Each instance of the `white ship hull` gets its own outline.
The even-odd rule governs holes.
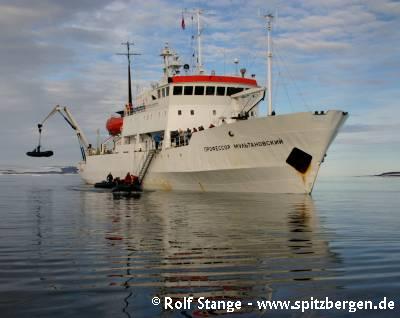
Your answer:
[[[347,117],[342,111],[329,111],[322,115],[316,115],[312,113],[297,113],[239,121],[194,133],[188,146],[163,148],[157,152],[152,161],[143,182],[144,189],[153,189],[216,192],[250,192],[273,193],[311,193],[321,164],[329,146]],[[88,156],[86,162],[82,161],[79,165],[80,174],[85,182],[93,184],[104,179],[110,171],[115,177],[123,178],[128,172],[138,175],[148,153],[145,149],[136,152],[132,145],[124,145],[116,153]],[[295,146],[313,157],[306,171],[301,172],[285,161]]]

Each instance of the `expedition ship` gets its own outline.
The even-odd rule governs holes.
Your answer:
[[[268,73],[267,88],[260,86],[253,76],[247,77],[244,69],[234,76],[221,76],[214,73],[206,74],[202,66],[201,52],[200,11],[197,11],[197,65],[194,73],[188,73],[188,65],[182,65],[178,56],[168,45],[162,50],[163,66],[163,78],[159,83],[132,100],[130,85],[130,54],[128,41],[129,102],[123,111],[119,111],[117,117],[110,118],[106,124],[111,137],[97,149],[93,149],[84,138],[82,151],[83,159],[79,164],[79,172],[85,182],[91,184],[101,181],[110,172],[116,177],[122,178],[129,172],[138,176],[144,189],[151,189],[223,192],[304,193],[311,193],[320,167],[330,145],[347,117],[347,113],[340,110],[295,113],[279,115],[272,110],[271,76],[272,58],[270,35],[272,16],[267,15],[268,45]],[[268,116],[259,116],[259,104],[266,94],[268,98]],[[78,137],[82,138],[79,128]]]

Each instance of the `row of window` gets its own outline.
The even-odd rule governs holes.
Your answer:
[[[241,92],[245,89],[241,87],[237,87],[209,86],[174,86],[173,89],[173,95],[194,95],[204,95],[215,96],[213,95],[220,96],[230,96],[237,93]]]
[[[169,86],[166,87],[161,89],[158,89],[157,94],[158,99],[162,98],[160,97],[165,97],[169,96]]]
[[[180,110],[178,110],[178,114],[179,116],[182,115],[182,111]],[[190,114],[193,115],[194,115],[194,110],[190,110]],[[213,110],[213,113],[212,111],[213,115],[216,115],[216,110]]]
[[[213,86],[173,86],[173,95],[196,95],[200,96],[205,95],[212,96],[216,95],[217,96],[230,96],[237,93],[241,92],[246,88],[240,87],[235,87]],[[158,99],[169,96],[169,86],[157,90],[157,97]],[[157,99],[154,95],[152,99]]]
[[[251,111],[250,114],[251,117],[255,116],[256,113],[253,111]],[[182,115],[182,111],[180,110],[178,110],[178,114],[179,116]],[[193,115],[194,115],[194,110],[190,110],[190,114]],[[215,116],[216,114],[216,110],[213,110],[212,114]]]
[[[147,120],[152,119],[152,113],[148,114],[145,114],[143,117],[143,119]],[[167,112],[165,111],[161,112],[158,112],[158,116],[160,119],[161,113],[164,116],[166,116]],[[178,110],[177,112],[178,116],[181,116],[182,114],[182,110]],[[216,110],[212,110],[212,115],[216,116],[215,115],[217,114]],[[255,112],[251,111],[250,115],[251,117],[255,116]],[[194,115],[195,114],[194,110],[190,110],[190,115]]]

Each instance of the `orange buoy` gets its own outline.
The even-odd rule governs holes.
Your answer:
[[[108,131],[110,135],[114,136],[120,134],[122,130],[123,122],[123,118],[121,117],[112,117],[108,119],[106,123],[106,128]]]

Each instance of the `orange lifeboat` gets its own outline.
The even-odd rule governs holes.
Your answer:
[[[106,123],[106,128],[108,131],[110,135],[114,136],[120,134],[122,130],[123,122],[123,118],[121,117],[112,117],[108,119]]]

